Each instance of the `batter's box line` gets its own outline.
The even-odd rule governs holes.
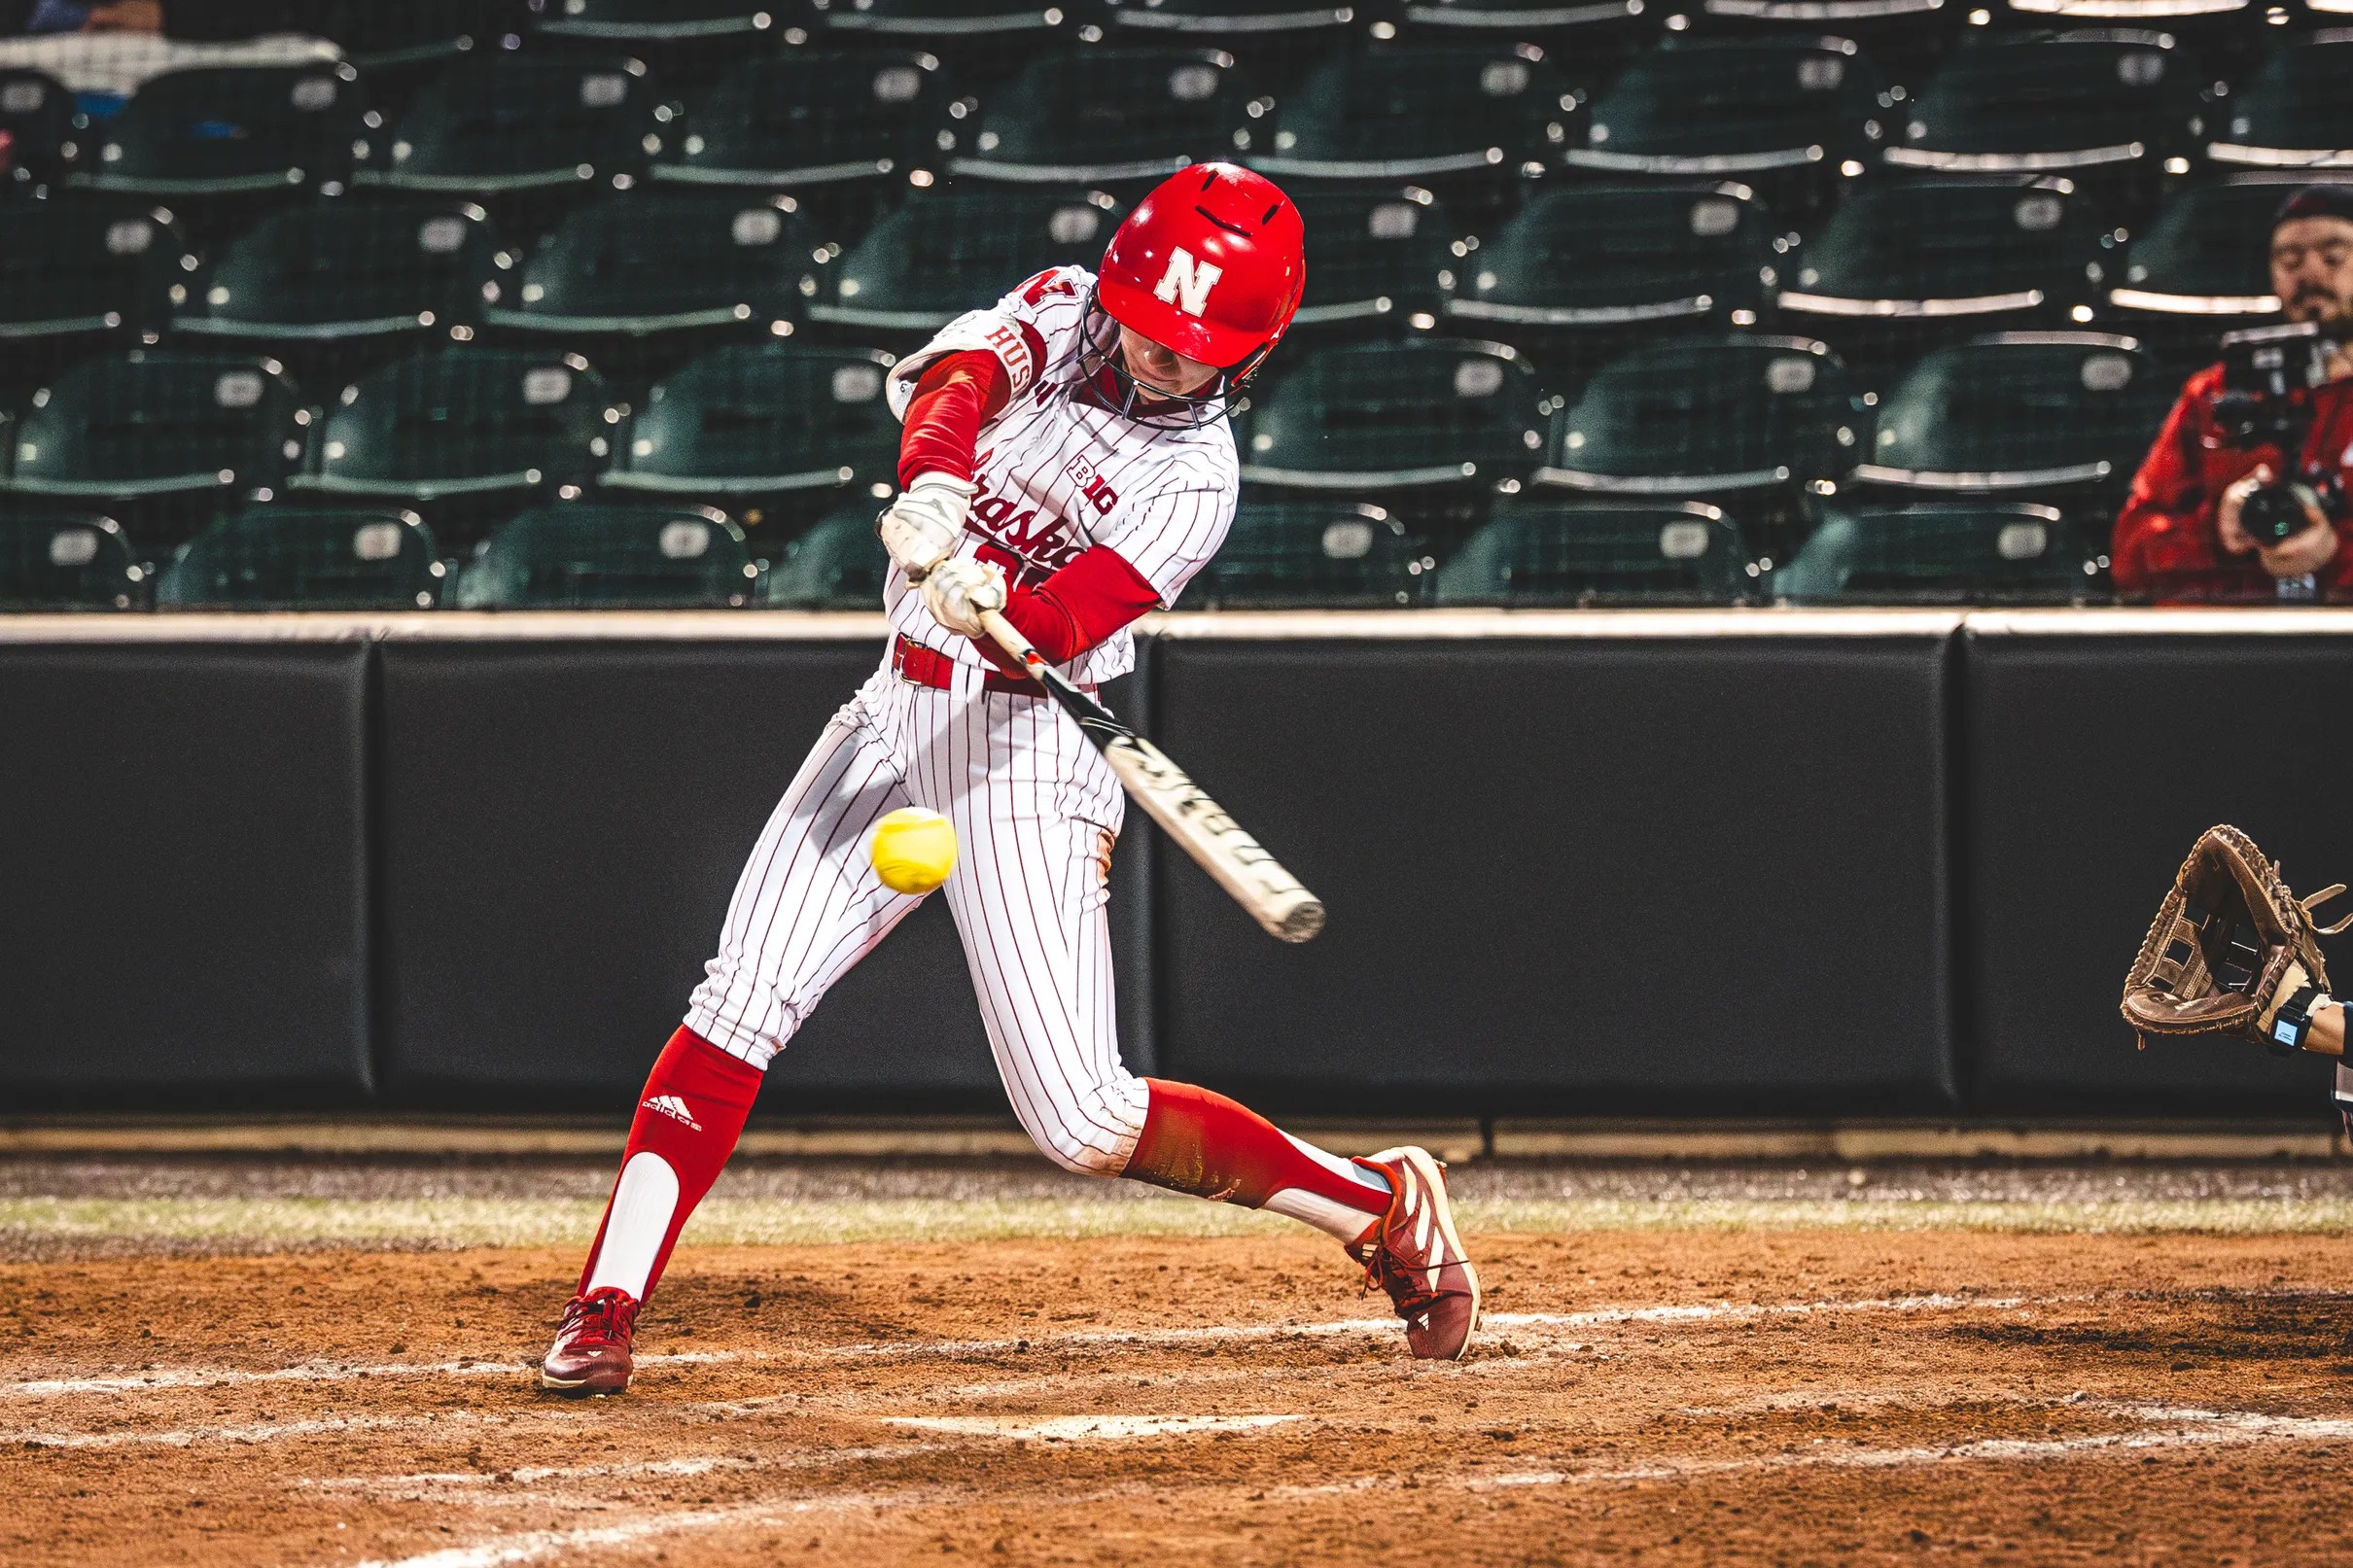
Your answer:
[[[2050,1440],[1996,1439],[1958,1445],[1675,1462],[1577,1471],[1527,1472],[1481,1478],[1413,1478],[1417,1486],[1442,1485],[1476,1492],[1530,1487],[1628,1484],[1737,1474],[1819,1469],[1892,1469],[1949,1463],[2036,1463],[2096,1454],[2227,1446],[2338,1441],[2353,1435],[2353,1420],[2125,1404],[2119,1409],[2158,1415],[2177,1423],[2169,1429]],[[969,1501],[966,1494],[933,1489],[920,1492],[816,1495],[759,1501],[728,1508],[649,1515],[641,1518],[586,1528],[521,1532],[405,1557],[366,1559],[354,1568],[505,1568],[599,1548],[625,1548],[663,1537],[731,1526],[771,1527],[821,1513],[875,1512]],[[1365,1477],[1313,1486],[1265,1487],[1256,1495],[1260,1501],[1291,1501],[1403,1489],[1403,1480]],[[1083,1506],[1090,1497],[1047,1499],[1056,1507]],[[1133,1495],[1135,1487],[1121,1487],[1100,1494],[1105,1498]]]
[[[2055,1439],[1989,1439],[1950,1445],[1767,1455],[1747,1458],[1670,1460],[1604,1469],[1529,1472],[1454,1481],[1460,1489],[1479,1491],[1515,1488],[1634,1483],[1743,1473],[1815,1469],[1877,1469],[1920,1467],[1949,1463],[2040,1463],[2113,1450],[2138,1452],[2156,1449],[2333,1442],[2353,1438],[2353,1419],[2148,1406],[2126,1402],[2088,1401],[2090,1405],[2149,1421],[2141,1430]]]
[[[983,1340],[855,1343],[794,1351],[714,1351],[645,1353],[636,1358],[641,1367],[770,1363],[802,1364],[844,1358],[955,1358],[1209,1342],[1279,1342],[1286,1340],[1396,1334],[1396,1320],[1384,1317],[1276,1325],[1218,1325],[1180,1329],[1108,1331]],[[2008,1310],[2148,1300],[2294,1300],[2339,1294],[2307,1290],[2251,1291],[2230,1296],[2205,1288],[2176,1297],[2144,1291],[1998,1297],[1934,1293],[1920,1296],[1762,1304],[1711,1303],[1614,1307],[1563,1313],[1490,1312],[1481,1319],[1488,1332],[1588,1329],[1627,1325],[1754,1321],[1758,1318],[1853,1313]],[[269,1370],[174,1368],[70,1378],[34,1379],[0,1385],[0,1399],[34,1399],[209,1389],[272,1382],[333,1382],[379,1377],[465,1377],[528,1375],[536,1363],[470,1358],[432,1363],[311,1364]]]

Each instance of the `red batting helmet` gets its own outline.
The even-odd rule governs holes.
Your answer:
[[[1272,181],[1234,164],[1212,162],[1188,167],[1165,181],[1139,203],[1116,230],[1103,258],[1096,285],[1100,305],[1112,319],[1170,350],[1226,370],[1225,390],[1238,388],[1273,349],[1292,320],[1305,286],[1304,226],[1296,207]]]

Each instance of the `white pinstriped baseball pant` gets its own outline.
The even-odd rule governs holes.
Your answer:
[[[943,889],[963,941],[995,1059],[1019,1120],[1042,1151],[1071,1171],[1116,1176],[1125,1167],[1148,1109],[1148,1089],[1118,1058],[1106,905],[1109,851],[1124,819],[1124,796],[1106,762],[1047,698],[982,690],[982,671],[958,664],[954,691],[916,685],[881,668],[828,724],[761,833],[730,902],[720,945],[684,1021],[704,1039],[763,1070],[831,987],[921,901],[884,889],[870,864],[866,838],[882,814],[911,804],[946,815],[959,837],[959,862]]]

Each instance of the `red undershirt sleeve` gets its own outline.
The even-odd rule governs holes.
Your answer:
[[[1051,664],[1066,664],[1159,605],[1158,590],[1113,548],[1095,544],[1033,588],[1011,588],[1003,615]],[[983,652],[1006,670],[1019,673],[1019,667],[986,638],[974,640]]]
[[[994,354],[975,350],[946,354],[922,371],[904,417],[898,470],[902,487],[926,471],[945,472],[964,481],[973,478],[975,454],[981,426],[1004,408],[1010,400],[1010,382],[1001,361]]]

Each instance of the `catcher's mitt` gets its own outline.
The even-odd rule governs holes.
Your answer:
[[[2325,993],[2329,984],[2316,938],[2353,925],[2353,916],[2328,928],[2316,927],[2310,911],[2346,889],[2340,883],[2300,902],[2251,839],[2237,828],[2219,824],[2201,835],[2177,874],[2125,980],[2120,1011],[2146,1040],[2147,1035],[2230,1035],[2265,1044],[2284,1056],[2301,1046],[2311,997]]]

